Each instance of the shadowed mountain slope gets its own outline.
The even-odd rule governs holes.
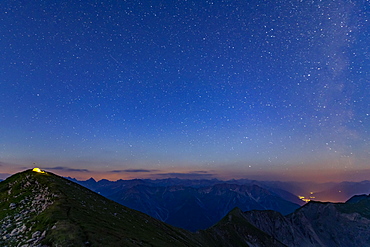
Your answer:
[[[370,246],[370,196],[357,196],[349,200],[345,203],[332,203],[310,202],[290,215],[284,216],[279,213],[272,211],[250,211],[244,213],[244,218],[256,227],[278,240],[287,245],[296,247],[315,246]]]
[[[12,176],[0,183],[0,246],[36,246],[40,247],[57,246],[70,247],[88,246],[203,246],[271,246],[273,239],[248,223],[244,225],[233,227],[229,225],[238,224],[238,221],[233,220],[225,224],[221,223],[208,230],[196,233],[192,233],[169,225],[142,213],[123,206],[62,177],[49,173],[39,173],[28,170]],[[234,229],[241,229],[235,233]]]
[[[195,231],[208,228],[215,224],[225,216],[228,212],[237,207],[243,211],[252,210],[274,210],[284,214],[288,214],[299,208],[299,205],[283,198],[282,196],[295,199],[298,201],[297,197],[285,191],[279,190],[274,191],[268,188],[264,188],[255,184],[241,184],[231,183],[214,180],[191,181],[187,180],[174,180],[170,179],[165,181],[145,180],[121,180],[113,182],[106,180],[102,180],[98,182],[91,179],[79,183],[125,206],[129,207],[147,214],[169,224],[195,232]]]
[[[230,212],[221,220],[217,224],[206,230],[201,232],[205,238],[212,244],[211,246],[217,247],[248,246],[253,246],[260,247],[264,246],[268,247],[282,247],[286,246],[274,238],[257,228],[255,226],[248,222],[243,213],[239,208],[235,208]]]
[[[0,236],[0,246],[19,246],[23,244],[30,246],[36,246],[40,244],[50,246],[202,246],[196,236],[184,230],[173,227],[140,212],[128,208],[107,199],[75,183],[51,173],[37,173],[30,170],[17,174],[0,183]]]
[[[355,246],[369,246],[370,240],[370,196],[364,195],[356,196],[344,203],[329,203],[311,202],[300,208],[293,213],[286,216],[274,211],[248,211],[243,213],[240,209],[234,208],[216,224],[209,228],[195,233],[174,227],[135,210],[123,206],[83,187],[71,181],[50,173],[39,173],[28,170],[12,176],[0,183],[0,246],[46,247],[51,246],[114,246],[206,246],[251,246],[255,247],[288,246],[294,247],[303,246],[336,246],[340,247]]]

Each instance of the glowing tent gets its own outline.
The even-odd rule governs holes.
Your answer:
[[[46,173],[43,171],[39,168],[33,168],[33,171],[35,172],[42,173]]]

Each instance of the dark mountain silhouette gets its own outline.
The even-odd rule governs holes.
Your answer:
[[[28,170],[12,176],[0,183],[0,246],[128,246],[243,246],[289,246],[293,247],[304,246],[332,246],[345,247],[369,246],[370,240],[370,195],[364,195],[354,196],[345,203],[332,203],[310,202],[289,215],[285,216],[278,212],[269,210],[255,210],[243,212],[240,208],[235,208],[229,212],[218,222],[210,228],[193,233],[164,223],[138,211],[128,208],[106,198],[71,181],[47,172],[41,173]],[[258,186],[254,188],[248,187],[243,189],[235,185],[225,184],[213,186],[206,192],[225,193],[225,189],[246,191],[252,195],[254,190],[262,190]],[[194,201],[189,201],[189,205],[193,205]],[[181,210],[187,210],[186,204]]]
[[[286,191],[279,189],[262,188],[262,187],[253,183],[247,184],[236,184],[231,182],[224,182],[217,180],[182,180],[178,179],[156,180],[120,180],[113,182],[105,180],[93,183],[91,179],[79,183],[123,205],[145,213],[172,225],[192,231],[208,228],[216,223],[231,210],[236,207],[244,211],[251,210],[275,210],[284,214],[288,214],[299,208],[299,205],[283,198],[288,198],[296,202],[299,202],[298,198]]]
[[[130,209],[112,201],[68,180],[50,173],[37,173],[29,170],[17,174],[0,183],[0,237],[0,246],[97,246],[201,246],[196,236],[184,230],[173,227],[140,212]]]
[[[73,182],[48,172],[40,173],[28,170],[12,176],[0,183],[0,246],[85,246],[227,246],[236,246],[227,234],[219,237],[219,231],[215,228],[197,233],[193,233],[164,223],[138,211],[127,208]],[[247,234],[243,239],[238,240],[242,246],[250,246],[245,241],[252,243],[256,246],[265,246],[277,241],[265,234],[256,236]],[[247,228],[256,229],[249,224]]]
[[[290,215],[284,216],[277,212],[271,211],[250,211],[243,214],[244,219],[269,235],[289,246],[344,246],[370,246],[370,196],[366,195],[353,197],[345,203],[334,203],[310,202]]]

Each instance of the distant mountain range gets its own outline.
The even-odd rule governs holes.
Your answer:
[[[284,216],[276,211],[266,210],[262,211],[258,210],[244,212],[237,207],[232,210],[216,224],[209,228],[194,233],[171,226],[135,210],[126,207],[114,202],[75,183],[51,173],[39,173],[28,170],[12,176],[0,183],[0,246],[156,246],[286,246],[296,247],[307,246],[369,246],[370,240],[370,195],[354,196],[345,203],[329,203],[311,202],[301,207],[291,214]]]
[[[201,229],[205,229],[215,224],[231,210],[236,207],[244,211],[251,210],[274,210],[284,214],[288,214],[300,207],[299,203],[304,204],[296,196],[286,191],[278,189],[264,188],[252,182],[245,184],[237,184],[233,181],[225,182],[217,180],[186,180],[176,179],[154,180],[119,180],[115,182],[104,180],[97,182],[92,179],[85,181],[74,181],[103,195],[123,205],[147,214],[169,224],[192,231],[196,231]]]
[[[354,182],[328,183],[292,182],[266,181],[258,181],[245,179],[224,181],[215,179],[191,180],[174,178],[154,180],[144,179],[110,181],[105,179],[97,181],[91,178],[83,182],[69,177],[69,179],[121,204],[145,213],[149,215],[172,225],[192,231],[208,228],[217,222],[236,206],[243,211],[254,210],[275,210],[285,215],[291,213],[305,203],[297,197],[304,194],[306,199],[321,201],[344,202],[355,194],[370,194],[370,181]]]

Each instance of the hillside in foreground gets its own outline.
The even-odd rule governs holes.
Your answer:
[[[66,179],[48,172],[40,173],[29,170],[11,176],[0,184],[0,236],[0,246],[141,246],[237,246],[231,245],[228,237],[218,235],[221,231],[216,233],[205,231],[201,233],[193,233],[169,225],[140,212],[121,205]],[[270,236],[263,234],[262,238],[254,236],[248,241],[254,246],[265,246],[275,241]],[[245,241],[241,240],[239,246],[249,246]],[[256,229],[251,224],[248,228]]]
[[[50,246],[201,246],[194,236],[185,231],[171,226],[137,211],[127,208],[105,198],[79,185],[51,173],[38,173],[29,170],[17,174],[0,183],[0,235],[4,237],[0,238],[0,246],[16,246],[24,244],[31,246],[36,246],[40,244]]]
[[[262,211],[250,211],[242,212],[238,207],[231,211],[216,224],[205,230],[194,233],[169,225],[140,212],[123,206],[62,177],[47,172],[41,173],[28,170],[12,176],[0,183],[0,246],[46,247],[51,246],[183,246],[261,246],[344,246],[367,246],[370,242],[370,196],[366,195],[356,196],[344,203],[329,203],[311,202],[298,209],[293,213],[285,216],[275,211],[268,210]]]

